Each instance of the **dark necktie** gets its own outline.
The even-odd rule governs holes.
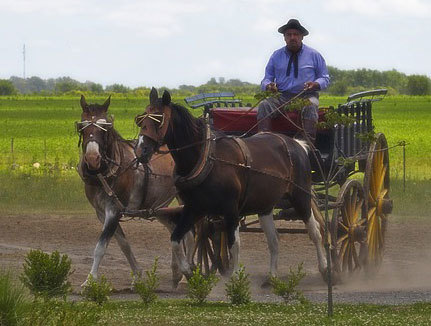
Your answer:
[[[290,57],[288,62],[287,73],[286,73],[288,77],[290,75],[292,63],[293,63],[294,67],[294,77],[297,78],[298,76],[298,52],[292,54]]]

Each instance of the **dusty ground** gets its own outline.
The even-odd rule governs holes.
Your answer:
[[[431,301],[431,221],[414,219],[413,222],[393,222],[389,224],[386,240],[387,244],[382,268],[374,278],[360,274],[334,288],[334,301],[341,302],[399,303],[421,301]],[[32,247],[49,252],[55,250],[68,254],[72,260],[74,272],[70,279],[77,294],[80,284],[84,281],[92,263],[92,253],[102,226],[93,215],[80,216],[74,215],[0,215],[0,266],[20,270],[26,254]],[[185,297],[185,288],[171,289],[170,276],[170,261],[171,257],[168,231],[158,222],[138,221],[121,223],[143,270],[149,269],[155,257],[159,256],[159,269],[162,280],[159,294],[164,297]],[[281,234],[280,239],[279,271],[281,276],[286,275],[290,267],[294,267],[303,261],[307,275],[301,286],[305,294],[313,301],[325,301],[327,287],[317,270],[317,262],[315,250],[307,235]],[[260,285],[267,273],[269,256],[263,234],[241,233],[241,261],[251,276],[253,300],[268,301],[278,300],[269,289],[261,289]],[[116,295],[125,298],[134,298],[135,294],[129,294],[127,290],[130,286],[130,267],[113,239],[102,262],[100,270],[121,294]],[[224,282],[220,282],[210,296],[214,299],[224,299]]]

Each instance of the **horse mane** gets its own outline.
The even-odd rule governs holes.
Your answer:
[[[171,103],[172,113],[175,125],[180,125],[184,132],[185,139],[195,138],[201,136],[205,123],[202,118],[196,118],[191,114],[189,110],[181,105],[175,103]]]

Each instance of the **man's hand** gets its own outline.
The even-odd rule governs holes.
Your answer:
[[[276,83],[272,82],[270,83],[266,86],[266,90],[269,91],[273,92],[274,93],[278,92],[278,89]]]
[[[310,81],[311,82],[308,82],[304,83],[304,90],[314,91],[319,90],[320,90],[320,85],[319,83]]]

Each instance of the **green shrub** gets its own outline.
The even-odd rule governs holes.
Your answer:
[[[0,325],[17,325],[19,321],[22,317],[24,312],[25,302],[25,294],[23,286],[15,283],[13,279],[11,271],[6,271],[0,270]]]
[[[288,274],[288,281],[286,282],[276,277],[271,276],[270,278],[271,286],[272,284],[274,294],[278,295],[278,296],[282,297],[285,303],[296,300],[303,304],[309,303],[303,294],[302,291],[298,290],[297,287],[301,280],[305,277],[306,273],[303,270],[303,262],[298,267],[296,271],[290,270]]]
[[[145,272],[146,274],[146,278],[140,275],[139,276],[133,275],[134,279],[134,287],[146,306],[156,301],[157,297],[156,290],[159,285],[159,278],[157,274],[158,256],[155,260],[151,270]]]
[[[108,300],[110,295],[112,292],[112,287],[111,285],[103,274],[99,279],[95,280],[91,274],[90,274],[87,280],[87,283],[82,291],[82,295],[86,300],[95,302],[100,305],[104,304]]]
[[[71,261],[66,254],[60,256],[59,252],[55,251],[50,255],[40,250],[31,250],[27,255],[23,266],[24,270],[20,277],[21,280],[34,296],[46,299],[58,296],[66,296],[71,290],[71,284],[66,280],[71,273]]]
[[[192,277],[188,280],[187,291],[187,295],[194,303],[201,304],[205,302],[207,297],[213,288],[219,280],[217,276],[216,278],[215,272],[210,274],[207,276],[202,275],[199,264],[194,271]]]
[[[249,275],[245,271],[244,266],[240,266],[240,268],[234,273],[226,284],[225,291],[226,289],[226,294],[228,298],[232,304],[246,304],[251,302],[250,283],[249,278],[248,280]]]

